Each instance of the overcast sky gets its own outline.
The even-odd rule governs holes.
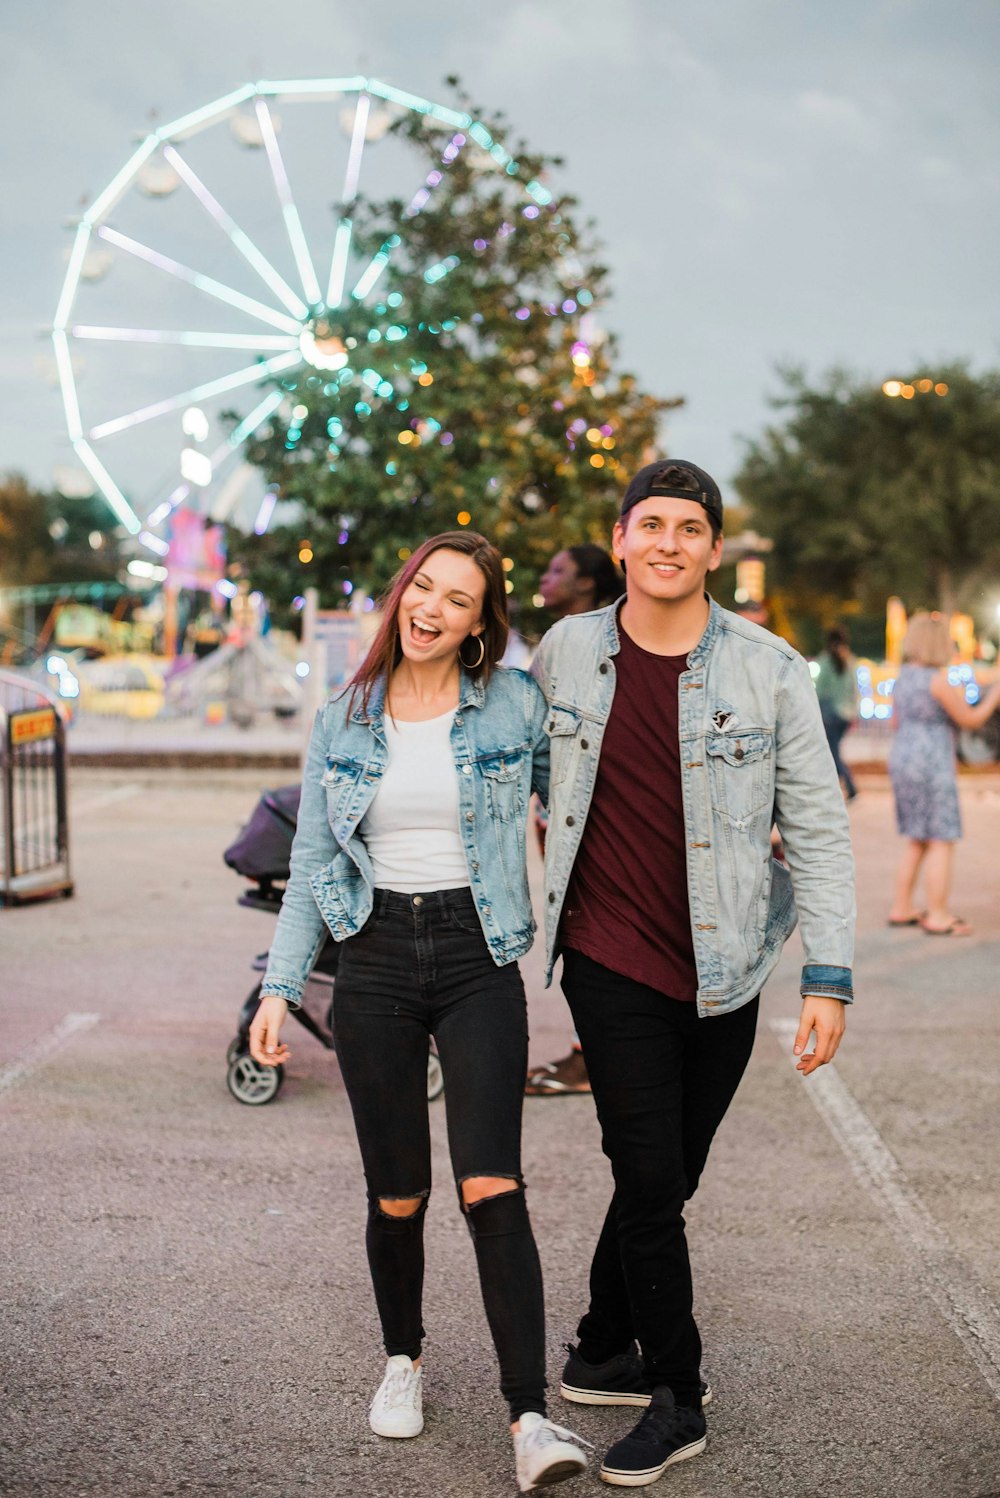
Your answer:
[[[909,372],[917,362],[963,358],[979,369],[1000,363],[1000,7],[992,0],[685,0],[536,0],[532,3],[345,3],[341,0],[177,0],[157,6],[146,0],[4,0],[0,54],[5,122],[0,465],[48,486],[56,464],[73,461],[43,334],[53,317],[70,237],[66,226],[84,195],[97,196],[154,120],[164,123],[253,79],[365,74],[448,103],[444,76],[456,71],[487,116],[501,109],[531,146],[566,158],[562,181],[596,221],[616,293],[602,318],[620,337],[623,361],[651,392],[688,399],[664,428],[669,451],[696,460],[727,483],[740,462],[740,438],[760,433],[777,361],[801,362],[814,376],[838,363],[874,380]],[[121,297],[111,322],[151,324],[109,275],[105,294]]]

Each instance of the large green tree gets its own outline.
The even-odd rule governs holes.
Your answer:
[[[0,474],[0,589],[49,583],[115,580],[120,563],[118,536],[110,527],[107,506],[96,498],[66,500],[60,495],[37,490],[19,473]]]
[[[231,553],[278,605],[308,584],[317,585],[325,605],[344,601],[348,588],[378,592],[410,549],[428,535],[464,524],[490,535],[508,558],[512,601],[528,606],[545,561],[559,547],[608,537],[626,470],[653,453],[660,414],[674,402],[643,393],[634,377],[618,369],[615,340],[599,327],[609,276],[571,197],[554,197],[546,184],[557,162],[526,149],[500,124],[457,133],[411,115],[395,126],[427,167],[427,188],[413,201],[358,202],[354,209],[354,247],[364,256],[383,257],[376,291],[320,318],[314,331],[329,362],[347,359],[341,370],[304,367],[283,382],[288,398],[247,453],[282,499],[296,501],[300,518],[263,537],[231,537]],[[308,540],[313,558],[299,562],[300,542]]]
[[[983,616],[993,607],[1000,568],[1000,371],[974,375],[965,364],[925,365],[903,378],[877,386],[834,370],[813,386],[800,369],[782,369],[783,392],[772,402],[781,419],[749,445],[736,483],[755,527],[775,541],[768,569],[774,584],[788,594],[796,613],[830,617],[848,606],[879,615],[889,595],[900,595],[908,608],[962,609]]]

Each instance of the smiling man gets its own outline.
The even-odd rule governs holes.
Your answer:
[[[832,1059],[844,1029],[844,1005],[852,1000],[853,868],[846,814],[807,665],[785,641],[717,606],[705,593],[706,577],[721,561],[723,505],[715,480],[692,462],[665,460],[640,469],[626,490],[612,543],[626,574],[625,602],[559,622],[544,638],[532,668],[548,699],[552,762],[545,900],[549,970],[561,951],[564,989],[582,1044],[616,1188],[590,1268],[590,1300],[562,1378],[563,1397],[581,1403],[647,1406],[636,1428],[609,1449],[600,1473],[609,1484],[642,1486],[706,1447],[704,1405],[712,1397],[702,1375],[683,1207],[696,1188],[713,1138],[740,1082],[752,1049],[760,991],[798,918],[803,941],[802,1010],[793,1050],[805,1075]],[[773,862],[769,834],[775,820],[783,836],[788,868]]]

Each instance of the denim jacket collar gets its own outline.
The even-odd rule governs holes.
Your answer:
[[[709,617],[704,631],[699,641],[688,654],[688,669],[700,666],[708,657],[723,624],[723,611],[715,601],[707,593],[705,596],[709,604]]]
[[[688,654],[688,668],[700,666],[708,656],[723,623],[723,611],[707,593],[705,597],[709,605],[709,617],[704,631],[699,641]],[[604,624],[604,642],[608,655],[616,655],[620,649],[619,622],[620,611],[626,599],[620,599],[606,609]]]
[[[360,700],[350,714],[350,720],[355,723],[369,725],[377,734],[381,734],[383,725],[386,688],[386,677],[380,677],[374,684],[370,695],[367,712]],[[473,678],[463,670],[460,679],[460,695],[457,709],[461,710],[469,707],[482,708],[485,701],[485,687],[481,678]]]

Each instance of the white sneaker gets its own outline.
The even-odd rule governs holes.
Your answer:
[[[395,1355],[388,1359],[384,1378],[371,1403],[369,1414],[369,1426],[378,1435],[390,1438],[413,1438],[423,1431],[422,1399],[422,1369],[415,1368],[410,1358],[404,1355]]]
[[[539,1488],[566,1480],[581,1473],[586,1468],[586,1459],[579,1447],[569,1442],[583,1440],[570,1431],[557,1426],[537,1412],[528,1411],[520,1416],[520,1430],[514,1436],[517,1481],[520,1492],[531,1492]]]

